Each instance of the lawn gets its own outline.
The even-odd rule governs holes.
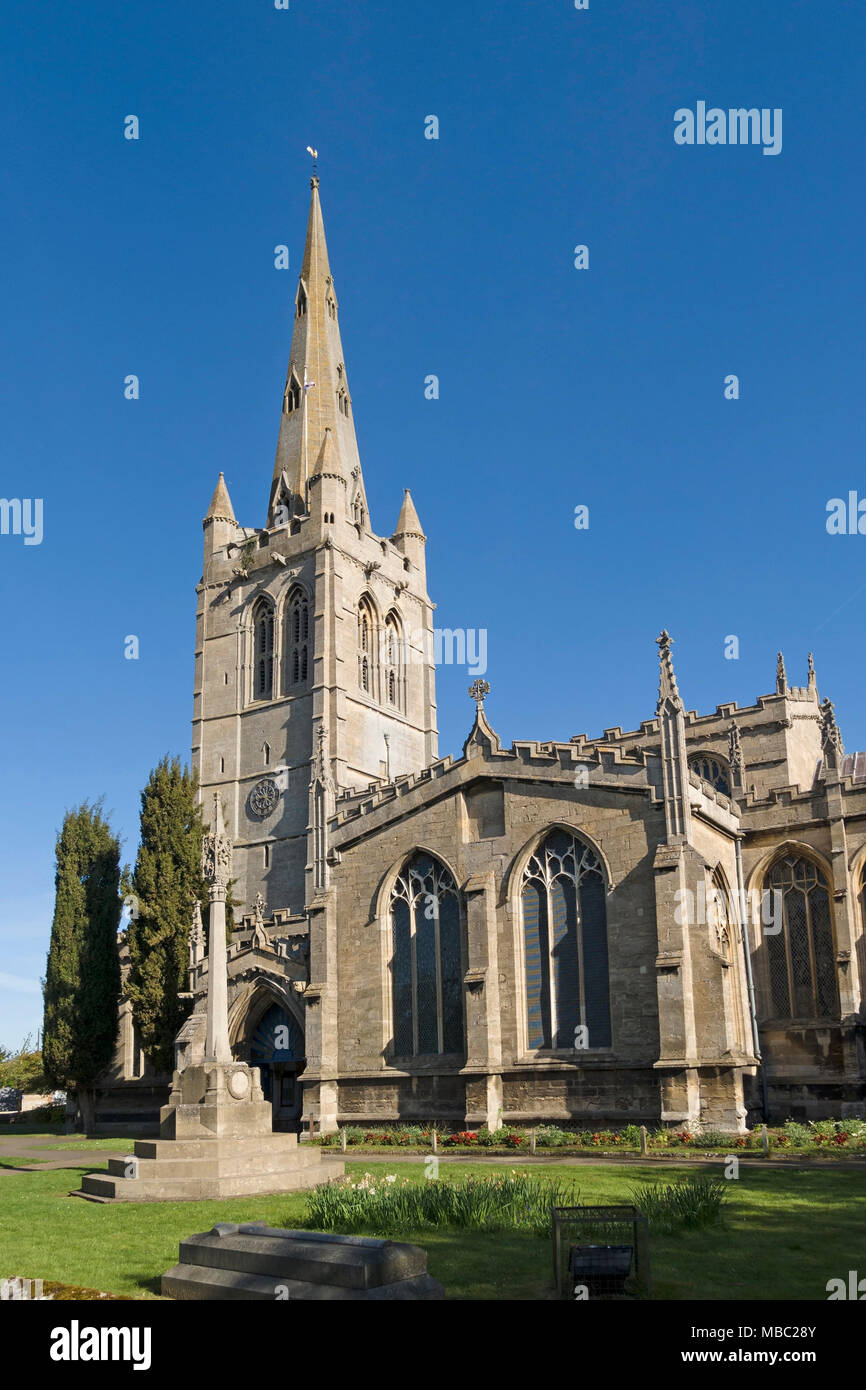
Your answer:
[[[742,1169],[739,1180],[731,1182],[724,1223],[719,1228],[651,1238],[653,1296],[658,1299],[826,1299],[826,1282],[862,1265],[866,1237],[866,1194],[861,1174],[831,1171]],[[139,1298],[158,1297],[160,1275],[176,1262],[179,1239],[210,1228],[217,1221],[263,1220],[272,1225],[296,1228],[305,1225],[305,1194],[194,1203],[97,1205],[67,1195],[89,1168],[78,1166],[50,1171],[3,1174],[0,1181],[0,1277],[42,1278]],[[436,1231],[405,1233],[429,1251],[429,1271],[444,1284],[449,1299],[544,1299],[551,1296],[551,1257],[549,1240],[520,1233]],[[653,1165],[564,1167],[553,1163],[534,1167],[532,1174],[577,1185],[585,1203],[627,1202],[635,1185],[669,1183],[692,1169],[659,1169]],[[494,1167],[463,1163],[447,1166],[448,1176],[460,1181],[472,1174],[491,1175]],[[395,1162],[380,1169],[423,1182],[419,1164]],[[349,1163],[348,1173],[363,1174],[364,1164]],[[506,1173],[519,1164],[518,1160],[500,1165]]]

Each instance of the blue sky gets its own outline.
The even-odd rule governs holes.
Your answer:
[[[282,12],[269,0],[38,7],[5,0],[0,51],[3,445],[0,496],[44,499],[42,545],[0,535],[3,623],[0,1040],[12,1044],[37,1026],[52,907],[54,837],[67,807],[100,796],[134,858],[140,788],[164,751],[189,753],[196,581],[201,573],[201,520],[221,469],[242,524],[264,523],[309,195],[307,143],[318,147],[322,199],[373,527],[390,535],[409,485],[428,535],[428,576],[440,626],[487,628],[490,719],[503,737],[563,738],[653,716],[657,689],[655,636],[668,626],[686,707],[704,710],[771,691],[778,647],[794,683],[804,682],[810,649],[850,750],[866,747],[862,693],[866,536],[828,536],[827,500],[865,491],[863,378],[863,6],[819,8],[810,0],[646,3],[593,0],[583,13],[569,1],[416,5],[295,0]],[[697,104],[783,109],[783,151],[674,144],[674,111]],[[473,715],[465,670],[443,668],[439,682],[441,751],[459,751]],[[126,374],[140,376],[141,400],[124,400]],[[290,246],[291,270],[274,269],[276,244]],[[140,660],[123,659],[125,635],[140,637]],[[590,270],[574,269],[575,244],[589,245]],[[140,117],[140,140],[123,139],[126,115]],[[440,376],[440,400],[424,399],[427,374]],[[740,400],[724,400],[727,374],[739,375]],[[428,114],[440,118],[439,141],[423,138]],[[577,504],[590,506],[588,531],[573,526]],[[740,637],[740,659],[724,659],[727,635]]]

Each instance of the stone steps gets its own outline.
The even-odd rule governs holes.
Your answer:
[[[343,1164],[329,1164],[321,1168],[281,1167],[268,1171],[251,1173],[248,1167],[234,1173],[190,1171],[187,1177],[164,1177],[160,1166],[149,1179],[133,1179],[102,1173],[84,1175],[81,1185],[82,1195],[114,1200],[146,1202],[153,1201],[193,1201],[217,1199],[239,1196],[280,1194],[317,1186],[328,1180],[342,1175]]]
[[[214,1145],[214,1136],[188,1139],[141,1139],[134,1141],[133,1154],[140,1159],[162,1160],[166,1158],[200,1158],[208,1156]],[[262,1153],[273,1151],[284,1153],[291,1150],[293,1162],[316,1161],[322,1151],[315,1146],[298,1146],[297,1135],[275,1132],[255,1136],[255,1149]]]
[[[175,1156],[155,1158],[108,1158],[108,1175],[121,1179],[134,1177],[143,1182],[160,1177],[169,1180],[194,1178],[229,1177],[245,1173],[250,1175],[315,1170],[319,1181],[325,1181],[336,1174],[329,1163],[323,1163],[317,1154],[302,1153],[277,1147],[265,1152],[240,1152],[211,1144],[210,1153],[206,1152],[201,1156]],[[134,1173],[128,1172],[131,1163],[135,1164]]]

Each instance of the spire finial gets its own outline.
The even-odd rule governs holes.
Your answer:
[[[306,147],[313,161],[312,172],[311,187],[318,187],[318,182],[317,165],[318,151],[310,146]]]
[[[483,711],[484,705],[484,701],[490,690],[490,686],[488,682],[479,678],[475,680],[468,690],[469,696],[475,700],[477,713],[480,716]]]
[[[786,694],[788,690],[787,679],[784,658],[781,650],[777,655],[776,693],[780,695]]]
[[[808,678],[807,689],[811,692],[817,693],[817,684],[813,653],[808,653]]]
[[[659,708],[667,699],[681,704],[672,658],[672,650],[673,640],[666,628],[656,640],[660,655]]]

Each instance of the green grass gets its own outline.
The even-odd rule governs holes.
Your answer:
[[[51,1150],[65,1151],[106,1150],[126,1154],[132,1154],[135,1141],[135,1137],[110,1138],[86,1138],[82,1136],[70,1136],[60,1142],[39,1143],[40,1151]]]
[[[866,1242],[866,1193],[861,1174],[831,1171],[742,1169],[739,1181],[732,1181],[720,1226],[650,1237],[654,1297],[662,1299],[826,1299],[826,1281],[862,1267]],[[263,1220],[272,1225],[297,1228],[305,1223],[306,1194],[197,1203],[96,1205],[67,1195],[89,1168],[78,1166],[52,1171],[10,1174],[0,1179],[0,1277],[12,1275],[49,1280],[140,1298],[158,1296],[160,1275],[176,1262],[179,1239],[223,1221]],[[402,1235],[428,1249],[430,1272],[444,1284],[448,1297],[459,1299],[541,1299],[550,1297],[551,1255],[549,1240],[520,1232],[429,1230]],[[690,1171],[642,1165],[565,1168],[554,1163],[534,1165],[531,1176],[558,1182],[578,1181],[582,1203],[627,1203],[636,1185],[667,1184]],[[497,1171],[488,1165],[460,1164],[446,1170],[457,1181]],[[398,1161],[381,1169],[423,1182],[420,1165]],[[505,1174],[521,1166],[517,1158],[499,1165]],[[363,1163],[350,1163],[347,1170],[357,1177],[365,1172]]]

